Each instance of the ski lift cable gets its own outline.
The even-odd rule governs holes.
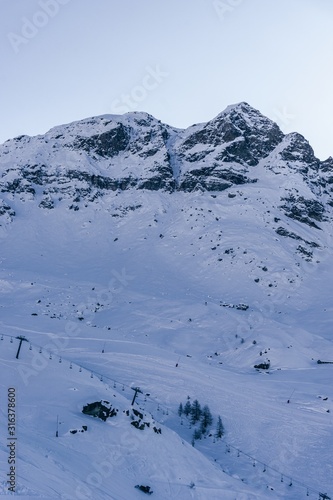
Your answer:
[[[299,480],[292,478],[292,475],[283,473],[271,466],[267,465],[267,462],[263,462],[233,445],[224,441],[222,443],[236,451],[238,455],[242,454],[254,462],[264,467],[265,471],[270,470],[282,477],[290,478],[290,483],[299,485],[307,490],[307,492],[311,492],[315,494],[319,494],[319,498],[327,500],[332,498],[326,493],[322,493]],[[109,376],[95,371],[90,368],[64,357],[31,342],[27,339],[31,346],[35,347],[37,350],[42,351],[41,350],[50,355],[54,355],[59,357],[59,359],[64,360],[76,367],[98,377],[100,381],[107,385],[111,388],[111,386],[104,381],[107,380],[111,383],[117,383],[128,389],[132,389],[132,387]],[[145,397],[149,399],[153,403],[163,408],[172,414],[177,415],[176,411],[166,405],[162,404],[151,396],[146,394]],[[11,335],[1,334],[1,336],[11,339],[18,338]]]

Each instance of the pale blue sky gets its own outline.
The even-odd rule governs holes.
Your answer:
[[[0,0],[1,108],[0,141],[22,134],[32,135],[45,132],[53,126],[95,115],[140,110],[147,111],[162,121],[178,127],[184,127],[211,119],[229,104],[246,101],[277,122],[284,132],[297,130],[308,139],[319,157],[323,159],[333,154],[333,76],[332,65],[333,43],[333,2],[328,0],[6,0]]]

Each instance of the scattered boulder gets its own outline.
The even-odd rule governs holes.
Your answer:
[[[137,485],[134,487],[145,493],[150,495],[154,492],[151,489],[151,487],[147,485],[148,486],[141,485]]]
[[[220,306],[231,308],[233,309],[234,308],[238,310],[246,311],[249,307],[247,304],[240,303],[238,304],[233,304],[222,302],[220,302]],[[225,253],[229,253],[226,249]]]
[[[140,419],[139,421],[133,421],[132,420],[131,425],[140,430],[144,430],[145,426],[145,423],[141,423]]]
[[[144,430],[146,426],[147,427],[150,428],[150,424],[152,424],[148,421],[143,421],[144,415],[140,411],[134,408],[132,408],[132,412],[130,415],[132,422],[131,420],[131,425],[140,430]],[[128,413],[126,410],[126,414],[128,415]]]
[[[147,425],[148,429],[150,426],[150,422],[146,422],[139,420],[135,420],[131,422],[131,426],[132,425],[136,428],[140,430],[144,430]]]
[[[69,431],[71,434],[82,433],[86,431],[87,431],[88,428],[85,424],[84,426],[83,424],[82,429],[72,429]]]
[[[143,419],[143,414],[137,410],[133,408],[132,410],[134,415],[141,419]]]
[[[253,368],[265,370],[269,369],[270,365],[270,363],[268,362],[266,363],[261,363],[253,366],[255,367]]]

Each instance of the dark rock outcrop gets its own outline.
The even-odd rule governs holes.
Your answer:
[[[104,421],[108,418],[116,416],[118,411],[117,409],[112,408],[111,404],[107,401],[98,401],[91,403],[84,406],[82,410],[82,413],[93,416],[93,417],[97,417]]]

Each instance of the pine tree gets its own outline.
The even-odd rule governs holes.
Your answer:
[[[219,415],[218,418],[216,429],[215,437],[219,439],[223,437],[224,433],[224,428],[221,417]]]
[[[180,418],[183,413],[184,412],[183,405],[181,402],[178,408],[178,414]]]
[[[200,420],[201,416],[202,413],[200,404],[198,400],[196,398],[193,403],[191,407],[191,422],[193,425]]]
[[[207,427],[205,425],[203,421],[200,422],[200,426],[199,428],[203,436],[204,435],[205,435],[207,431]]]
[[[200,428],[203,434],[205,434],[208,428],[212,425],[213,421],[213,418],[209,408],[207,405],[205,405],[202,410],[201,423]]]
[[[193,434],[193,438],[194,440],[198,440],[202,438],[202,433],[200,429],[195,429]]]
[[[183,414],[184,412],[185,416],[188,416],[191,412],[191,408],[192,408],[191,404],[189,400],[188,399],[184,407],[183,408]]]

